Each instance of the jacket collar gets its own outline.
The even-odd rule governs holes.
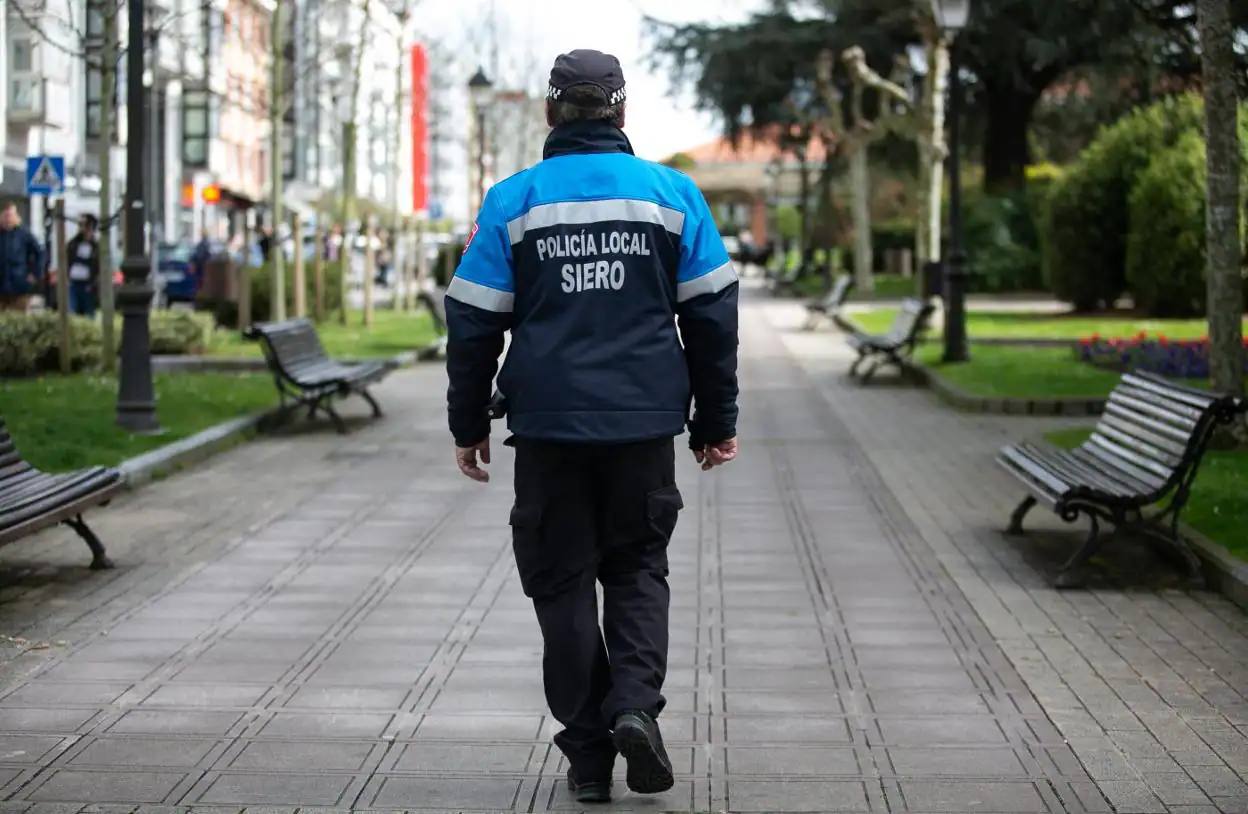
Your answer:
[[[552,130],[545,142],[543,153],[543,159],[572,154],[607,153],[621,152],[633,155],[634,151],[629,140],[622,130],[607,121],[577,121],[558,126]]]

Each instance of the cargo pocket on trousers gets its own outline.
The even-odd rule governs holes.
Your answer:
[[[512,535],[513,550],[522,587],[527,596],[532,597],[536,595],[536,589],[541,585],[543,572],[549,570],[543,562],[542,529],[542,507],[526,506],[514,506],[511,511],[510,520]]]
[[[646,496],[646,507],[647,519],[650,527],[653,531],[662,536],[665,541],[669,541],[675,528],[679,512],[684,506],[680,492],[676,485],[672,484],[650,492]]]

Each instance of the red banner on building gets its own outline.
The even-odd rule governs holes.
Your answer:
[[[411,134],[412,156],[412,202],[414,211],[419,212],[427,209],[428,203],[427,176],[428,171],[427,150],[428,131],[427,124],[427,104],[428,100],[427,77],[428,71],[426,51],[422,45],[416,44],[410,48],[411,80]]]

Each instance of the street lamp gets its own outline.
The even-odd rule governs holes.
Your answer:
[[[145,215],[144,188],[145,136],[144,49],[141,45],[148,40],[144,30],[145,0],[130,0],[128,7],[127,92],[127,160],[124,205],[124,257],[122,265],[123,281],[117,292],[118,309],[123,316],[118,398],[116,408],[116,423],[131,432],[149,434],[161,432],[156,415],[151,365],[149,316],[154,291],[149,279],[150,267],[145,256]]]
[[[946,263],[944,292],[946,311],[944,332],[945,342],[943,361],[948,362],[969,362],[965,306],[967,271],[963,240],[961,200],[960,151],[960,125],[962,102],[962,90],[960,78],[960,64],[957,36],[967,25],[972,0],[932,0],[932,8],[936,23],[949,35],[950,67],[950,138],[949,161],[950,191],[950,252]]]
[[[476,203],[478,210],[483,203],[485,191],[485,109],[491,100],[493,84],[485,74],[482,66],[478,68],[468,82],[469,96],[475,118],[477,134],[477,196]]]

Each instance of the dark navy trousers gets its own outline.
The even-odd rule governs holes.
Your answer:
[[[515,503],[511,517],[514,550],[524,592],[533,600],[544,641],[543,675],[547,701],[555,718],[565,727],[554,740],[581,777],[609,775],[616,754],[609,735],[615,717],[624,710],[642,710],[657,718],[665,703],[661,691],[667,667],[669,603],[667,547],[683,502],[675,484],[673,439],[667,438],[624,444],[567,444],[516,438]],[[599,622],[597,583],[602,587],[602,616]]]

